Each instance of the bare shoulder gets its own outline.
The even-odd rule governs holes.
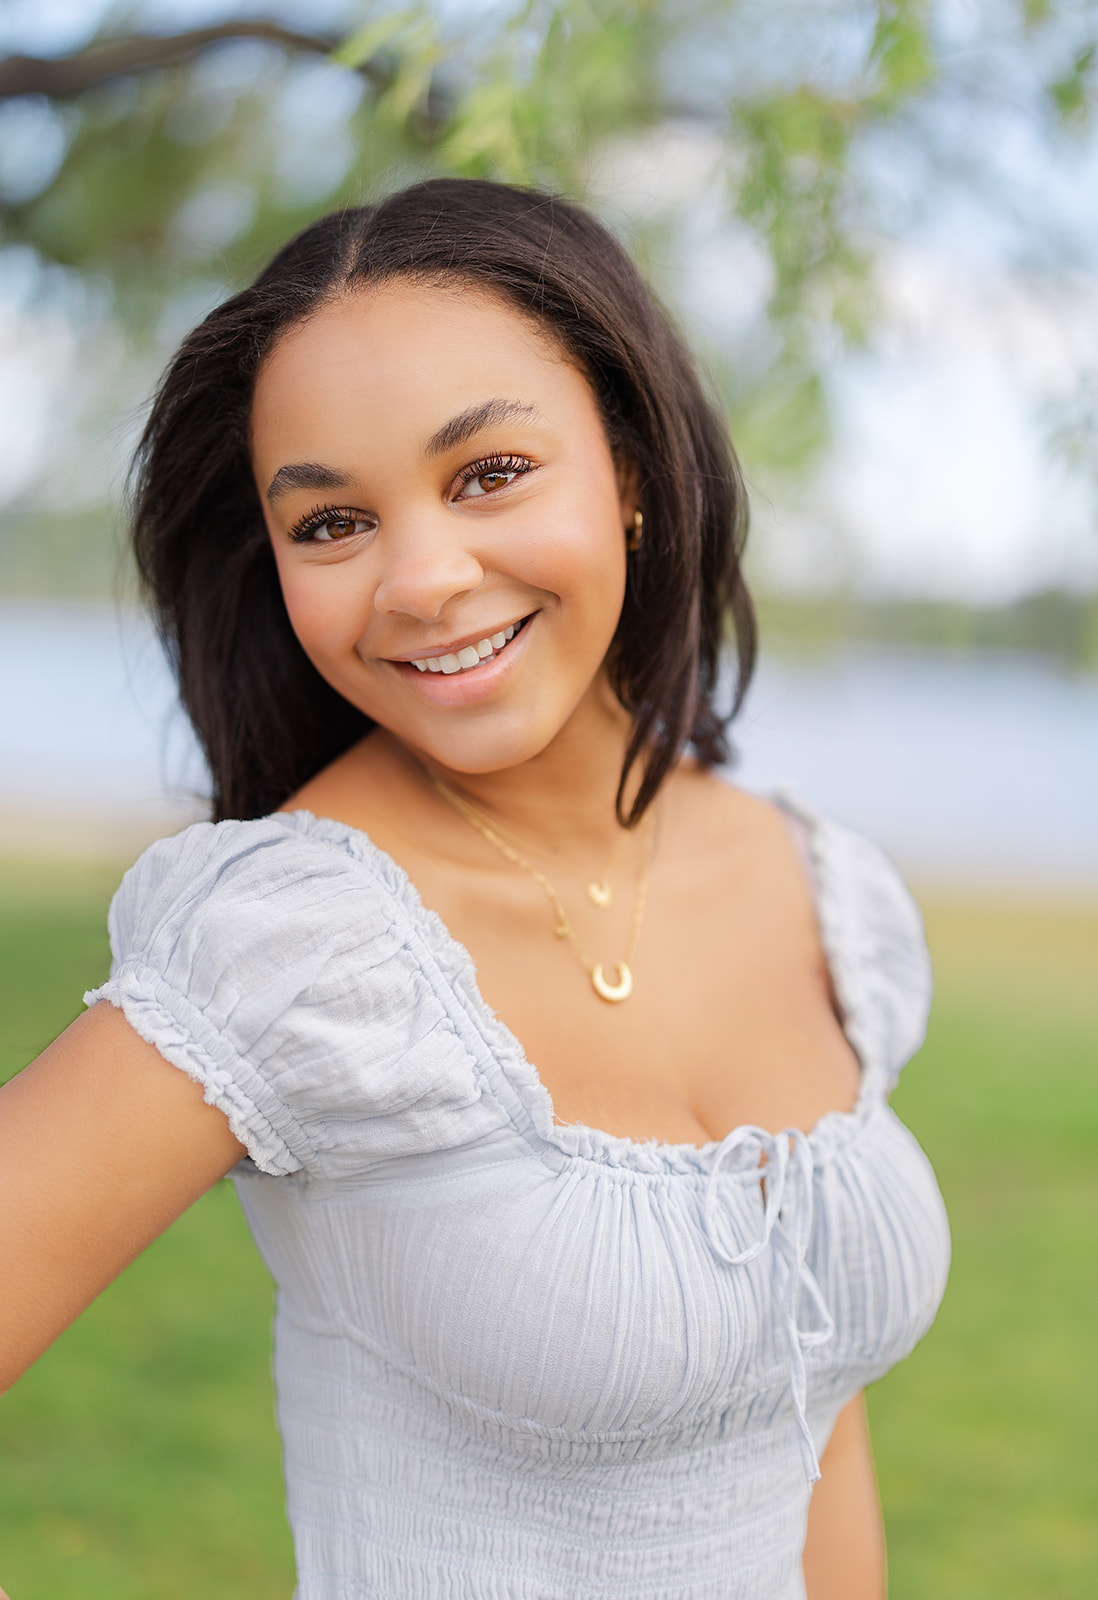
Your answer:
[[[817,910],[815,893],[804,856],[789,817],[775,802],[737,787],[722,776],[685,763],[669,782],[661,802],[661,851],[681,882],[698,900],[720,902],[724,915],[738,916],[817,944]]]
[[[279,807],[280,811],[308,810],[319,816],[334,816],[338,819],[349,820],[341,815],[361,790],[363,776],[375,763],[376,741],[368,735],[337,757],[312,777]]]
[[[693,840],[698,850],[725,858],[742,853],[775,857],[783,865],[798,859],[789,817],[774,801],[738,787],[725,778],[692,762],[684,762],[669,781],[663,805],[670,825],[685,840]]]
[[[400,759],[395,740],[379,729],[349,748],[307,782],[279,808],[284,811],[304,809],[317,816],[331,818],[367,832],[380,844],[389,833],[414,823],[424,807],[424,788],[417,783],[407,761]]]

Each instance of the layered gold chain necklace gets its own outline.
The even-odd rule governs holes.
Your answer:
[[[631,964],[634,960],[643,918],[654,837],[655,815],[654,810],[646,823],[642,863],[635,894],[628,945],[624,958],[615,964],[616,982],[610,982],[603,963],[593,963],[581,944],[554,886],[544,873],[497,833],[485,817],[465,799],[428,772],[432,785],[460,816],[507,859],[530,875],[546,894],[554,911],[556,937],[571,942],[597,996],[609,1003],[617,1005],[630,997],[634,986]],[[611,903],[612,895],[607,878],[589,880],[575,873],[584,883],[588,896],[594,905],[604,907]]]

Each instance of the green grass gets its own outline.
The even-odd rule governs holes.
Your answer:
[[[1098,1309],[1098,907],[932,904],[927,923],[938,976],[938,994],[928,1044],[898,1089],[893,1103],[932,1155],[949,1208],[955,1242],[951,1281],[939,1319],[923,1345],[871,1392],[870,1408],[890,1540],[893,1600],[1090,1600],[1098,1571],[1098,1389],[1093,1378]]]
[[[290,1600],[294,1560],[285,1520],[270,1374],[271,1282],[253,1246],[230,1183],[219,1183],[127,1271],[0,1402],[0,1584],[14,1600]],[[118,871],[57,865],[35,871],[8,866],[0,874],[0,970],[5,991],[0,1016],[0,1078],[16,1071],[79,1013],[82,992],[107,974],[105,910]]]
[[[931,1037],[894,1101],[933,1158],[950,1208],[955,1261],[946,1301],[934,1329],[912,1357],[871,1391],[870,1410],[889,1534],[893,1600],[1090,1600],[1098,1567],[1098,1388],[1092,1377],[1098,1308],[1098,906],[951,903],[937,897],[928,919],[939,981]],[[293,1561],[284,1519],[269,1375],[270,1283],[253,1250],[231,1189],[221,1183],[145,1254],[0,1403],[0,1582],[14,1600],[290,1600]],[[76,1014],[82,989],[105,971],[104,909],[115,873],[69,867],[0,873],[1,1076],[16,1070]]]

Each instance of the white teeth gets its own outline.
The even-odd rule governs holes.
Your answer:
[[[516,626],[512,625],[456,652],[441,656],[413,660],[411,664],[420,672],[426,671],[450,675],[473,667],[490,658],[515,636]]]

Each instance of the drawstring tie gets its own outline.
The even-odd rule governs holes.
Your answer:
[[[806,1375],[804,1350],[825,1344],[834,1336],[834,1323],[817,1282],[806,1262],[813,1221],[813,1159],[806,1135],[792,1128],[775,1135],[751,1125],[735,1128],[719,1145],[704,1193],[704,1223],[711,1248],[728,1266],[741,1267],[753,1261],[769,1246],[771,1250],[771,1278],[788,1346],[791,1389],[805,1474],[810,1484],[820,1478],[818,1458],[806,1417]],[[735,1251],[722,1237],[722,1220],[718,1203],[718,1181],[722,1174],[737,1180],[745,1187],[762,1182],[764,1201],[762,1234],[745,1248]],[[806,1295],[818,1318],[816,1326],[805,1328],[797,1321],[802,1295]]]

